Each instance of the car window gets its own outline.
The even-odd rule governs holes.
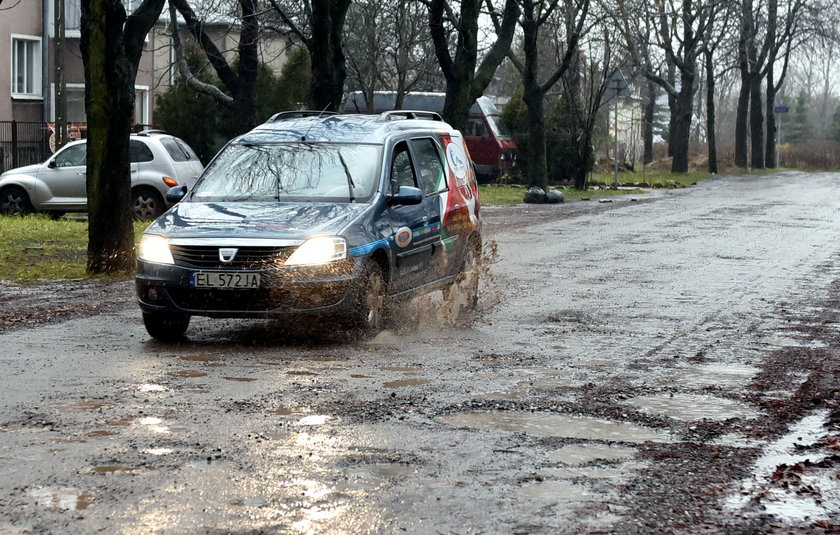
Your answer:
[[[395,146],[391,165],[390,176],[390,188],[392,193],[398,192],[400,186],[417,187],[408,147],[404,141]]]
[[[177,138],[173,138],[174,140],[187,156],[189,160],[199,161],[199,159],[195,152],[191,148],[187,143],[182,140]]]
[[[411,144],[413,149],[419,175],[421,187],[425,193],[433,193],[445,190],[446,186],[441,159],[435,142],[429,138],[422,138],[420,139],[412,139]]]
[[[183,162],[191,160],[190,154],[185,151],[177,142],[174,138],[161,138],[160,141],[168,153],[175,162]]]
[[[154,160],[154,156],[150,148],[146,144],[141,141],[131,139],[129,149],[131,162],[136,163],[150,162]]]
[[[86,165],[86,143],[81,143],[81,144],[69,146],[55,156],[55,167],[63,167],[82,166]]]
[[[484,137],[488,136],[487,128],[483,119],[479,117],[479,118],[472,117],[468,119],[465,133],[469,136]]]
[[[322,143],[286,143],[244,144],[235,143],[227,146],[216,158],[192,190],[191,199],[199,201],[234,200],[256,200],[353,202],[371,199],[378,183],[381,146],[364,144]]]

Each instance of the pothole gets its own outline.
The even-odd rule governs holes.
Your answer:
[[[719,397],[705,395],[687,394],[674,394],[673,396],[661,395],[641,396],[627,399],[624,403],[635,407],[648,414],[662,415],[676,420],[685,421],[710,420],[721,421],[733,418],[745,418],[749,419],[758,417],[758,412],[746,404]]]
[[[577,466],[587,464],[596,461],[610,461],[628,459],[634,457],[637,451],[633,448],[607,445],[603,444],[588,444],[586,445],[572,445],[550,452],[548,456],[551,461],[558,462],[571,466]]]
[[[82,511],[87,509],[90,505],[94,503],[94,497],[92,493],[71,488],[55,488],[45,487],[43,488],[31,489],[27,492],[28,496],[36,501],[37,505],[46,508],[65,511],[70,510]]]
[[[440,417],[441,422],[454,427],[526,433],[536,436],[570,438],[589,440],[639,443],[648,442],[669,442],[669,433],[626,422],[621,422],[582,416],[573,416],[554,414],[521,413],[498,411],[489,412],[470,412],[458,413]]]

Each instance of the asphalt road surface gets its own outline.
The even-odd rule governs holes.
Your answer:
[[[840,357],[840,174],[789,174],[711,179],[691,188],[598,202],[483,209],[487,260],[478,312],[454,323],[446,319],[441,295],[418,298],[402,310],[389,329],[370,341],[309,341],[289,336],[289,322],[194,320],[185,343],[167,345],[150,340],[143,328],[130,284],[68,283],[33,289],[5,285],[0,289],[4,326],[0,341],[0,533],[238,534],[451,533],[827,533],[840,531]]]

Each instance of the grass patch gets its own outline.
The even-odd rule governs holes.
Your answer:
[[[527,188],[505,185],[480,185],[479,190],[480,200],[481,204],[486,206],[497,205],[511,205],[522,204]],[[615,190],[611,189],[599,189],[577,190],[570,188],[561,190],[564,195],[565,201],[570,202],[608,197],[612,196],[632,194],[637,195],[646,194],[645,190],[640,188],[622,189]]]
[[[44,215],[30,215],[25,217],[7,216],[0,216],[0,279],[21,282],[36,282],[42,279],[69,279],[88,278],[86,271],[86,264],[88,224],[86,220],[63,218],[55,221]],[[136,241],[147,226],[148,222],[136,222],[134,226]]]
[[[705,171],[695,171],[682,174],[674,174],[668,171],[664,171],[646,170],[645,172],[622,172],[618,174],[618,179],[619,185],[629,185],[646,184],[652,187],[686,187],[697,183],[698,181],[709,178],[711,175]],[[612,172],[597,172],[592,174],[590,179],[590,183],[597,184],[605,184],[609,185],[613,184],[615,177]]]

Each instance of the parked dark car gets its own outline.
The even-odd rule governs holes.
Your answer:
[[[156,339],[173,340],[183,336],[193,315],[216,317],[267,317],[305,315],[335,319],[335,324],[370,333],[380,330],[388,304],[418,292],[455,286],[469,295],[468,305],[474,305],[477,293],[477,264],[481,248],[478,190],[474,172],[462,135],[433,114],[424,112],[388,112],[377,116],[282,114],[227,144],[205,170],[193,189],[173,188],[168,198],[179,202],[146,230],[139,247],[136,289],[147,332]]]

